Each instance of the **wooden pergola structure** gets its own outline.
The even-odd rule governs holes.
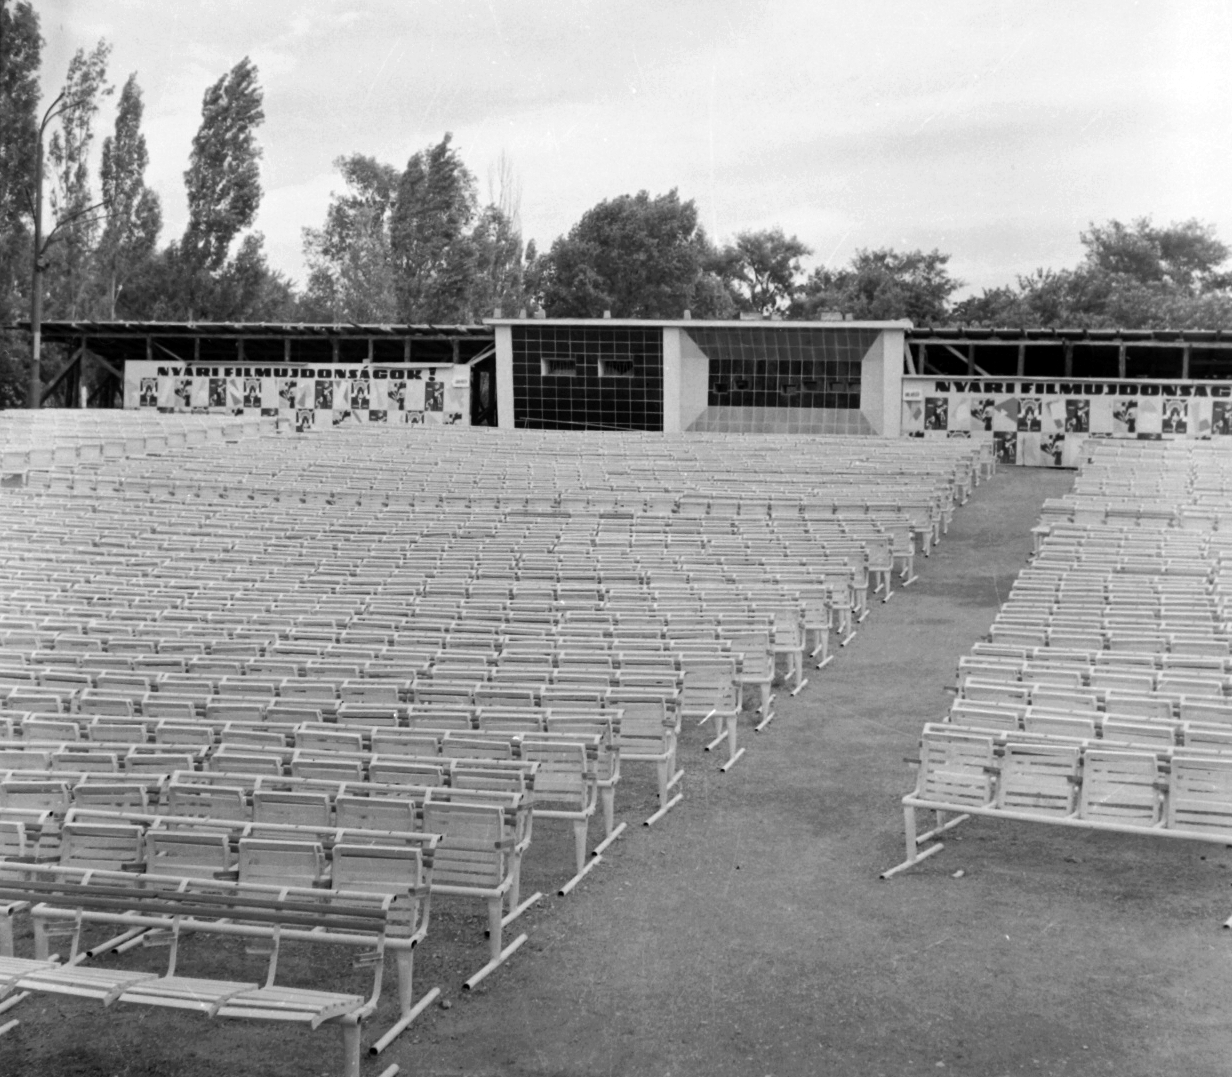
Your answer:
[[[124,364],[129,360],[163,361],[186,365],[284,364],[289,365],[368,363],[384,364],[437,363],[443,366],[472,362],[494,346],[494,331],[486,325],[381,324],[211,323],[157,322],[49,321],[41,323],[44,343],[63,345],[70,359],[57,376],[42,387],[40,404],[62,399],[61,407],[80,407],[83,361],[97,362],[106,374],[87,403],[93,407],[117,407],[123,398]],[[29,331],[29,323],[19,323],[11,328]]]
[[[950,377],[1010,377],[1203,380],[1232,378],[1232,330],[1185,330],[943,327],[915,327],[905,333],[904,374]]]

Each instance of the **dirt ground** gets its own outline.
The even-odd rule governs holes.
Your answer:
[[[1023,823],[972,820],[955,830],[939,855],[887,882],[877,874],[904,858],[900,796],[911,787],[920,727],[947,708],[958,656],[985,632],[1027,553],[1041,502],[1066,490],[1073,473],[1009,468],[979,487],[912,587],[876,608],[853,642],[793,700],[780,691],[775,722],[761,735],[743,730],[749,751],[729,775],[721,775],[698,730],[685,731],[685,801],[650,831],[639,825],[654,805],[650,781],[633,771],[617,799],[630,830],[570,897],[550,896],[569,871],[565,829],[537,825],[525,883],[550,895],[514,929],[529,932],[529,942],[471,995],[460,982],[485,961],[478,906],[440,902],[417,962],[418,992],[440,984],[449,1008],[434,1006],[381,1059],[364,1062],[373,1077],[392,1062],[421,1077],[681,1075],[907,1075],[946,1072],[983,1077],[1026,1074],[1213,1077],[1232,1071],[1226,1002],[1232,995],[1231,933],[1220,928],[1232,911],[1232,855],[1222,846],[1075,831]],[[0,1041],[0,1075],[333,1075],[341,1069],[337,1033],[241,1024],[43,996],[11,1011],[22,1023]],[[238,955],[225,951],[197,953],[198,968],[223,970]],[[386,1005],[364,1042],[392,1017]],[[166,955],[151,949],[151,968]]]

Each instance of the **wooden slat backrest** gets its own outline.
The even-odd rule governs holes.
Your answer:
[[[1160,819],[1162,801],[1160,792],[1161,782],[1157,756],[1152,752],[1102,750],[1087,750],[1084,756],[1079,816],[1084,819],[1123,823],[1151,827]]]
[[[915,795],[924,800],[958,804],[985,805],[992,801],[995,769],[992,737],[965,733],[954,733],[937,730],[927,730],[921,740],[920,759]]]
[[[1074,810],[1080,752],[1078,744],[1010,743],[1005,746],[999,777],[996,805],[1000,809],[1050,816],[1069,816]]]
[[[507,841],[504,812],[501,807],[478,804],[438,803],[428,801],[423,807],[423,825],[426,832],[441,835],[441,841],[436,850],[433,865],[433,885],[461,886],[490,889],[499,886],[505,878]]]

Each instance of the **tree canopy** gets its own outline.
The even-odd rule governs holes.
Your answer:
[[[948,269],[949,255],[936,250],[899,252],[889,248],[858,250],[848,266],[834,270],[823,266],[815,269],[804,284],[793,310],[796,317],[817,318],[824,312],[838,311],[857,320],[910,319],[919,325],[946,321],[950,296],[962,286],[962,282],[950,276]]]
[[[787,237],[780,227],[758,232],[748,231],[738,233],[734,242],[723,250],[716,262],[716,268],[731,292],[736,305],[740,310],[753,311],[767,316],[787,312],[800,289],[803,277],[801,260],[813,252],[795,236]]]
[[[1222,269],[1232,252],[1217,238],[1213,227],[1191,219],[1161,227],[1142,217],[1127,225],[1115,219],[1091,226],[1079,236],[1086,252],[1081,263],[1072,269],[1042,269],[1018,278],[1016,285],[987,290],[955,305],[952,320],[981,325],[1110,328],[1232,328],[1232,275]]]
[[[257,68],[246,56],[207,90],[202,103],[202,122],[193,140],[189,167],[184,174],[188,198],[189,218],[182,244],[184,257],[192,264],[213,272],[220,269],[228,256],[230,245],[239,232],[253,223],[262,195],[259,166],[261,151],[254,132],[264,119],[262,90],[257,81]]]
[[[154,253],[162,223],[161,205],[157,194],[145,185],[144,174],[149,161],[146,142],[140,128],[143,112],[142,94],[133,72],[123,87],[116,116],[114,133],[103,141],[100,177],[106,212],[106,224],[98,246],[97,255],[104,289],[106,315],[113,320],[116,316],[118,298],[132,272]]]
[[[691,200],[682,201],[675,188],[653,199],[646,191],[601,202],[586,212],[565,237],[559,237],[533,267],[532,275],[537,296],[551,317],[598,317],[609,310],[613,317],[634,318],[641,317],[678,318],[686,308],[705,317],[715,307],[731,303],[711,268],[716,256],[698,222],[697,209]]]
[[[304,229],[304,252],[310,271],[303,307],[306,315],[331,320],[461,323],[490,314],[494,307],[517,308],[523,301],[523,244],[516,220],[516,199],[508,191],[515,186],[505,160],[506,177],[488,205],[479,208],[476,181],[447,134],[439,142],[412,155],[403,171],[359,154],[334,161],[346,185],[342,193],[333,192],[323,227]]]

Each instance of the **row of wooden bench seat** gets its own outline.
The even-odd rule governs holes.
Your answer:
[[[342,1029],[344,1077],[359,1077],[362,1024],[374,1015],[380,1001],[386,954],[393,954],[399,975],[397,1020],[372,1046],[383,1050],[440,992],[436,988],[416,1002],[413,996],[413,950],[428,932],[428,901],[422,885],[431,870],[423,865],[419,848],[399,852],[395,888],[387,881],[355,890],[330,891],[198,880],[0,861],[0,909],[31,908],[35,926],[35,954],[26,958],[14,957],[11,946],[0,957],[0,994],[35,993],[192,1011],[209,1016],[299,1023],[315,1028],[328,1024]],[[279,954],[288,944],[343,946],[355,950],[362,965],[372,969],[371,987],[366,994],[290,986],[278,980]],[[193,937],[235,937],[258,943],[269,954],[264,974],[240,981],[182,974],[181,969],[193,960],[186,943]],[[135,939],[168,943],[170,957],[164,973],[127,970],[101,958]],[[122,933],[90,949],[84,932],[100,924]],[[66,961],[51,952],[51,940],[67,933],[71,944]],[[371,847],[363,855],[375,860]]]
[[[1232,654],[1222,615],[1221,568],[1227,538],[1172,527],[1185,500],[1184,484],[1159,483],[1154,503],[1109,500],[1083,493],[1045,505],[1030,564],[1015,581],[985,640],[959,661],[958,695],[944,723],[925,726],[915,790],[903,799],[908,859],[885,874],[894,874],[940,849],[940,842],[920,848],[972,813],[1208,840],[1232,840]],[[938,825],[926,835],[916,833],[916,811],[935,810]],[[1142,459],[1167,461],[1167,449],[1151,450]],[[1104,446],[1095,446],[1093,460],[1105,456]],[[1139,474],[1155,475],[1147,463]]]
[[[162,791],[162,811],[154,811],[141,785],[77,785],[63,814],[56,810],[63,792],[50,783],[20,780],[0,782],[0,827],[10,855],[53,856],[61,865],[149,872],[170,876],[215,878],[238,870],[240,882],[309,886],[355,886],[355,871],[339,873],[336,845],[371,871],[364,847],[422,848],[430,836],[443,835],[434,885],[439,893],[481,898],[488,902],[491,960],[479,979],[508,956],[499,931],[540,897],[519,900],[520,863],[531,841],[531,790],[432,785],[420,786],[352,783],[243,781],[236,776],[176,773]],[[583,869],[588,872],[602,858],[597,855]]]
[[[993,627],[988,638],[997,643],[1027,647],[1057,646],[1062,648],[1136,652],[1153,651],[1158,653],[1232,655],[1232,639],[1224,635],[1205,633],[1198,635],[1174,632],[1117,631],[1060,625],[1054,626],[1041,625],[1030,627],[1019,624],[1007,625],[1003,623]]]
[[[907,860],[882,874],[891,876],[940,850],[939,835],[972,814],[1116,831],[1179,837],[1226,843],[1232,840],[1232,756],[1167,746],[1153,749],[1105,746],[1103,742],[1009,732],[1000,735],[926,724],[921,740],[919,767],[915,789],[903,799]],[[937,812],[937,827],[924,834],[918,833],[916,811]]]
[[[1113,712],[1094,712],[1055,706],[1008,705],[1003,703],[972,703],[957,700],[947,715],[947,723],[954,726],[989,731],[1023,732],[1092,740],[1101,739],[1137,745],[1174,745],[1218,752],[1232,752],[1232,722],[1136,715]]]
[[[1079,664],[1096,668],[1107,667],[1132,667],[1145,670],[1188,669],[1199,670],[1232,671],[1232,661],[1220,655],[1176,654],[1154,651],[1136,652],[1126,651],[1114,652],[1075,648],[1042,646],[1025,643],[1009,643],[978,640],[970,647],[970,656],[975,660],[1005,658],[1047,664]]]
[[[1204,683],[1202,678],[1178,678],[1175,682],[1137,691],[1120,679],[1116,686],[1106,687],[1101,685],[1063,686],[1050,679],[1014,681],[972,676],[965,678],[959,690],[960,698],[974,702],[998,702],[1058,706],[1091,712],[1112,711],[1144,717],[1179,718],[1182,704],[1193,705],[1202,703],[1215,706],[1221,712],[1231,700],[1222,693],[1222,685],[1217,681]]]
[[[60,825],[71,812],[131,812],[145,817],[201,818],[249,823],[390,830],[422,830],[411,824],[427,798],[443,803],[460,801],[501,804],[512,816],[519,839],[531,834],[533,775],[520,782],[493,783],[490,769],[460,767],[448,768],[446,782],[437,781],[426,766],[422,785],[273,777],[268,775],[178,771],[158,779],[107,781],[96,774],[77,776],[70,783],[63,774],[10,773],[0,779],[0,807],[9,819],[38,815],[40,840],[58,841]]]
[[[144,777],[147,781],[126,786],[121,782],[84,791],[97,804],[109,794],[129,802],[148,803],[149,780],[179,767],[222,774],[253,774],[271,777],[314,778],[345,782],[406,783],[418,785],[457,785],[458,775],[446,774],[455,766],[473,766],[465,784],[495,783],[494,769],[501,766],[527,790],[538,816],[572,821],[574,828],[577,870],[585,868],[588,824],[601,797],[607,835],[614,831],[614,798],[620,775],[621,749],[610,732],[594,732],[595,722],[567,732],[372,731],[367,738],[357,731],[338,731],[317,727],[299,730],[293,740],[273,732],[267,740],[256,736],[179,756],[165,751],[121,754],[105,742],[86,746],[22,740],[0,745],[0,769]],[[663,735],[649,747],[641,744],[641,757],[657,751],[665,771],[671,768],[675,749]],[[639,759],[636,742],[627,748],[628,756]]]
[[[1123,688],[1148,692],[1157,688],[1168,690],[1170,686],[1193,689],[1195,694],[1223,695],[1232,687],[1232,674],[1228,661],[1218,656],[1207,656],[1183,665],[1171,662],[1159,668],[1154,665],[1131,661],[1119,664],[1107,661],[1096,665],[1090,652],[1064,653],[1058,651],[1053,657],[1025,658],[979,652],[960,658],[958,668],[959,685],[970,676],[983,679],[1074,687]]]
[[[212,707],[203,720],[190,711],[174,711],[171,719],[148,715],[14,711],[0,712],[0,738],[22,737],[144,746],[151,750],[202,749],[228,741],[281,739],[292,744],[296,728],[346,730],[369,739],[383,732],[392,746],[400,733],[421,728],[466,730],[567,731],[592,723],[619,735],[624,699],[609,697],[606,690],[579,690],[558,706],[493,707],[418,705],[357,709],[326,718],[318,708],[268,708],[257,704],[233,703]],[[662,701],[672,716],[691,714],[702,721],[710,712],[701,708],[722,702],[722,684],[714,692],[699,695],[651,693],[651,697]]]

